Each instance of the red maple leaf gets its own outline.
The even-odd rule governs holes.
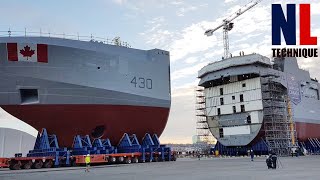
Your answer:
[[[30,56],[30,58],[34,55],[35,51],[36,50],[32,50],[28,45],[23,48],[25,49],[20,50],[20,53],[24,56],[22,57],[27,57],[27,61]]]

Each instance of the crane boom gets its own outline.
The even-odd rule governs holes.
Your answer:
[[[255,6],[263,0],[253,0],[247,4],[239,9],[238,11],[230,15],[230,16],[223,20],[223,23],[215,28],[206,30],[204,34],[208,36],[212,36],[214,32],[223,27],[223,33],[224,51],[224,57],[227,58],[229,57],[229,46],[228,31],[229,31],[233,29],[234,22],[233,24],[232,21],[241,15]]]
[[[236,12],[230,16],[229,17],[230,19],[227,18],[226,20],[230,22],[232,21],[241,15],[255,6],[263,0],[255,0],[257,1],[252,1],[247,4],[241,8]],[[233,17],[231,16],[236,15]]]

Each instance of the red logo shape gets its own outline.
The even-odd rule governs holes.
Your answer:
[[[27,57],[27,61],[30,56],[30,58],[34,55],[35,51],[36,50],[32,50],[28,45],[23,48],[25,49],[20,50],[20,53],[24,56],[22,57]]]

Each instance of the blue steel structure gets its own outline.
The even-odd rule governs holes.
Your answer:
[[[48,135],[47,130],[43,129],[41,133],[38,133],[34,148],[34,149],[29,151],[29,152],[26,157],[55,157],[56,160],[54,166],[59,166],[60,165],[60,161],[64,161],[64,164],[70,165],[70,151],[66,148],[59,148],[58,141],[56,135]]]
[[[253,150],[256,156],[257,155],[268,155],[269,151],[266,143],[262,138],[261,140],[254,144],[253,146],[249,147],[250,146],[246,147],[240,146],[242,147],[236,147],[224,146],[220,143],[218,141],[214,148],[211,149],[211,153],[214,154],[215,151],[218,151],[220,156],[221,155],[228,156],[247,155],[248,150]],[[320,154],[320,143],[319,139],[315,138],[308,138],[308,140],[304,142],[299,142],[299,146],[300,150],[299,151],[301,155],[303,154],[303,150],[307,150],[310,154]]]
[[[171,156],[167,156],[166,154],[171,154],[171,148],[170,148],[165,145],[161,145],[159,139],[157,135],[155,133],[151,138],[151,135],[147,133],[144,137],[142,141],[142,145],[145,147],[147,152],[151,152],[150,161],[165,161],[163,160],[171,161]],[[157,154],[157,156],[153,158],[153,154]]]
[[[78,135],[74,137],[73,146],[72,150],[71,148],[72,154],[73,155],[77,155],[96,154],[105,154],[116,153],[116,149],[112,146],[109,139],[94,139],[92,143],[89,135],[83,136]]]
[[[301,149],[305,149],[306,150],[312,154],[320,154],[320,143],[319,139],[315,138],[307,138],[309,139],[305,142],[299,142],[299,146]]]
[[[142,144],[140,144],[138,138],[134,133],[130,137],[126,132],[122,137],[117,147],[112,146],[109,139],[103,139],[97,138],[92,141],[88,135],[84,136],[78,135],[74,137],[73,146],[72,148],[59,148],[57,136],[55,135],[48,135],[46,129],[43,129],[41,133],[38,134],[34,148],[28,152],[27,157],[53,157],[54,161],[54,166],[69,166],[73,165],[72,156],[83,155],[99,155],[103,154],[108,155],[126,153],[141,153],[141,158],[140,156],[139,162],[163,161],[169,161],[173,160],[171,148],[165,145],[161,145],[158,137],[155,133],[152,137],[150,134],[146,134],[142,140]],[[42,167],[42,164],[38,166]]]
[[[255,155],[268,155],[268,148],[266,142],[262,139],[250,147],[248,146],[238,146],[240,147],[235,146],[229,147],[231,146],[225,146],[223,145],[218,141],[214,148],[211,149],[212,154],[213,153],[216,151],[220,152],[219,153],[219,155],[230,156],[239,156],[248,155],[248,151],[252,149],[254,151]]]

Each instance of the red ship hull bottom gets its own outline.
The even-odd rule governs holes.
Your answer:
[[[307,138],[319,138],[320,140],[320,124],[311,123],[297,122],[295,123],[296,127],[297,137],[298,141],[305,141],[309,139]]]
[[[139,139],[142,139],[145,133],[156,134],[160,136],[166,125],[169,113],[169,108],[137,106],[107,105],[22,105],[10,105],[1,107],[12,115],[37,129],[40,132],[42,128],[46,128],[49,134],[57,134],[59,145],[61,147],[72,147],[74,135],[90,135],[94,137],[98,136],[102,136],[102,138],[109,138],[112,144],[113,145],[117,145],[124,133],[136,134]]]

